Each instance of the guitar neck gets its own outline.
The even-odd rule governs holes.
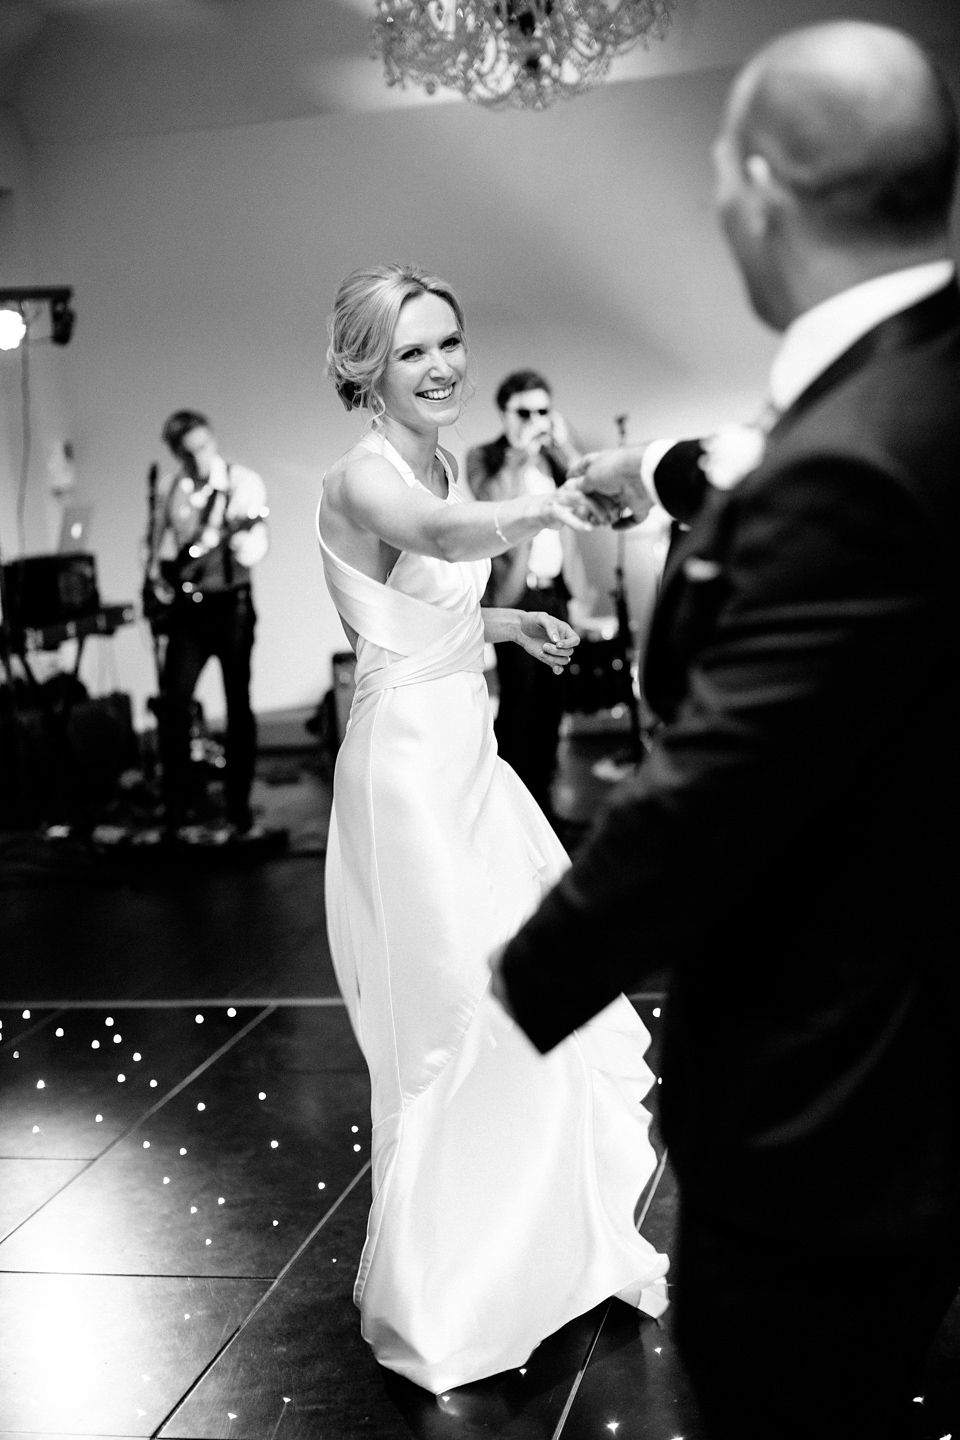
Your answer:
[[[247,531],[264,522],[267,516],[262,511],[252,516],[237,517],[230,519],[226,518],[220,528],[222,538],[226,538],[231,535]]]

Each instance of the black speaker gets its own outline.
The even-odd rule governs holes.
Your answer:
[[[3,566],[8,625],[14,631],[59,624],[94,614],[100,609],[95,557],[87,552],[27,556]]]
[[[6,702],[7,692],[0,686],[0,828],[76,816],[87,807],[101,805],[111,798],[122,770],[140,763],[129,695],[121,692],[91,699],[71,694],[67,712],[59,713],[54,696],[47,709],[21,703],[16,709]]]

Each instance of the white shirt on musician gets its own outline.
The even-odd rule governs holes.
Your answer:
[[[161,504],[167,530],[172,533],[175,548],[188,542],[195,533],[197,512],[205,507],[213,492],[225,492],[229,495],[223,519],[227,522],[266,517],[266,488],[259,474],[246,466],[226,461],[218,454],[213,458],[209,476],[204,484],[197,486],[182,469],[165,476],[161,482]],[[233,534],[230,542],[232,551],[238,563],[248,568],[258,563],[270,548],[266,523],[259,523]]]

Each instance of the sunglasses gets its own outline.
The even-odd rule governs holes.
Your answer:
[[[524,407],[513,407],[510,412],[515,415],[524,422],[528,422],[534,415],[542,418],[550,415],[550,408],[529,409]]]

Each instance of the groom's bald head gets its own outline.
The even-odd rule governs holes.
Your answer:
[[[947,232],[960,148],[956,108],[942,79],[918,45],[901,32],[873,24],[845,21],[808,27],[780,37],[752,59],[735,84],[728,106],[726,129],[744,164],[753,156],[763,156],[776,180],[792,193],[810,226],[839,243],[913,241]]]

